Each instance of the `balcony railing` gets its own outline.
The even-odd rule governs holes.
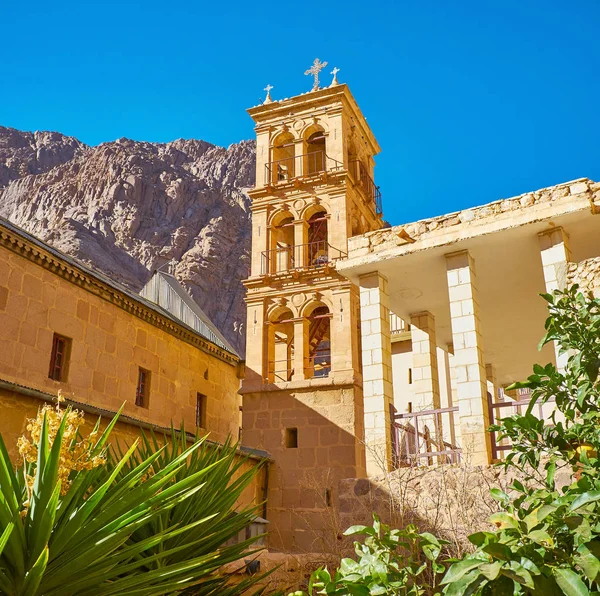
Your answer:
[[[334,261],[347,256],[347,254],[333,247],[327,241],[318,241],[295,246],[284,247],[262,252],[261,269],[261,275],[265,275],[297,269],[323,267]]]
[[[274,383],[281,382],[288,382],[292,380],[293,373],[293,369],[291,365],[291,360],[289,359],[270,361],[269,364],[269,371],[268,369],[269,378],[272,378]]]
[[[390,406],[392,425],[392,459],[393,467],[408,466],[431,465],[435,463],[457,463],[461,461],[462,450],[454,443],[454,415],[459,410],[457,406],[445,408],[405,413],[397,413],[393,405]],[[438,462],[433,462],[436,457]]]
[[[342,163],[326,155],[325,151],[316,151],[310,153],[286,158],[270,162],[265,165],[265,184],[273,184],[284,183],[299,178],[312,176],[324,172],[338,171],[343,169]]]
[[[410,325],[405,321],[394,313],[390,312],[390,334],[392,337],[401,335],[410,331]]]
[[[350,162],[350,170],[355,180],[363,191],[367,198],[374,201],[376,213],[382,214],[382,199],[380,190],[378,186],[376,186],[368,170],[360,160],[354,160]]]
[[[328,351],[319,351],[309,358],[309,369],[312,374],[313,378],[319,378],[328,377],[331,371],[331,353]]]

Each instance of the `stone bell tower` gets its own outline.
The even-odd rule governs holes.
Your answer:
[[[339,479],[365,476],[364,422],[361,365],[359,289],[336,272],[336,260],[346,256],[348,237],[382,228],[380,193],[373,181],[374,157],[380,149],[348,87],[335,79],[330,87],[318,88],[318,71],[322,65],[317,62],[307,74],[316,75],[313,91],[280,101],[271,101],[269,86],[266,102],[247,111],[255,122],[257,139],[256,186],[249,194],[252,200],[252,256],[250,277],[244,282],[247,289],[247,338],[246,375],[243,385],[243,444],[268,451],[275,462],[270,469],[268,493],[269,548],[296,552],[321,551],[332,528],[327,527],[337,502],[337,488]]]

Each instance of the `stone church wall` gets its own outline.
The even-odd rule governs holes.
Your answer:
[[[206,428],[213,440],[222,441],[230,434],[237,440],[240,420],[239,380],[237,362],[227,362],[111,302],[112,295],[106,292],[107,299],[73,283],[68,279],[0,245],[0,328],[2,332],[2,348],[0,352],[0,380],[14,383],[55,395],[60,390],[69,398],[114,412],[126,401],[124,413],[141,421],[167,427],[173,422],[177,427],[183,419],[188,430],[195,431],[197,392],[207,395]],[[66,383],[49,379],[49,368],[54,332],[71,339],[71,352]],[[135,406],[135,400],[139,366],[151,372],[148,408]],[[0,431],[4,432],[8,426],[0,418]]]

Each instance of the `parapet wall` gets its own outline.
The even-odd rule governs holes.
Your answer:
[[[594,213],[600,213],[600,183],[585,178],[572,181],[464,210],[375,231],[351,238],[348,242],[348,256],[350,260],[366,256],[372,253],[381,253],[401,245],[411,244],[421,240],[425,242],[422,248],[428,248],[436,239],[450,241],[463,230],[473,226],[484,226],[489,223],[495,226],[515,227],[525,222],[520,221],[519,216],[527,216],[528,220],[542,220],[552,216],[557,212],[564,212],[590,207]]]

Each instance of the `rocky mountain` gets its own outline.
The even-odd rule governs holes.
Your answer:
[[[0,214],[44,241],[138,291],[156,269],[171,260],[175,262],[174,273],[231,343],[243,354],[245,310],[241,280],[247,277],[251,236],[249,202],[245,191],[254,185],[255,143],[246,141],[223,148],[198,140],[177,140],[166,144],[139,142],[123,139],[91,147],[57,133],[27,133],[0,127]]]

